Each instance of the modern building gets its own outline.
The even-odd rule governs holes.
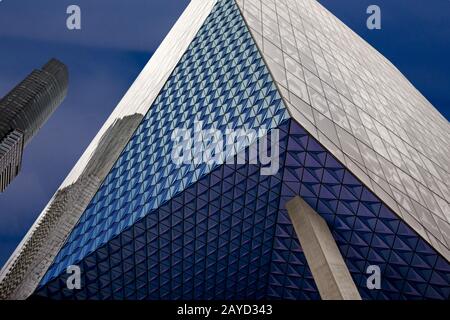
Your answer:
[[[68,72],[65,65],[55,59],[52,59],[40,69],[35,70],[2,99],[0,101],[0,192],[3,192],[10,183],[18,174],[21,168],[23,151],[24,148],[36,134],[62,102],[67,94],[68,80]]]
[[[390,62],[314,0],[193,0],[127,93],[0,273],[0,296],[5,299],[22,299],[30,296],[54,299],[292,299],[450,299],[450,289],[449,124]],[[172,138],[176,129],[194,130],[200,121],[204,129],[269,129],[272,155],[275,131],[279,142],[279,170],[269,175],[262,175],[262,165],[249,161],[245,164],[197,162],[178,164],[172,160],[176,144]],[[227,160],[251,151],[255,144],[261,145],[262,136],[227,152]],[[67,285],[73,265],[80,268],[81,289],[70,290]]]

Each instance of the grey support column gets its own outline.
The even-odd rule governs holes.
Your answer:
[[[297,196],[287,203],[286,207],[303,250],[322,299],[325,300],[362,300],[341,254],[325,220],[301,198]]]

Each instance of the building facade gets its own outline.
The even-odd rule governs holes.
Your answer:
[[[57,60],[52,59],[42,67],[42,69],[35,70],[2,99],[0,101],[0,192],[3,192],[20,171],[22,160],[23,149],[44,124],[61,103],[64,99],[67,93],[68,81],[68,72],[66,66]]]
[[[0,275],[0,296],[5,299],[36,297],[56,299],[203,299],[318,299],[322,298],[379,299],[450,299],[450,287],[449,124],[391,63],[314,0],[193,0],[3,269]],[[174,142],[173,133],[178,129],[194,132],[199,122],[203,128],[224,132],[231,129],[268,130],[271,155],[276,135],[279,166],[271,175],[262,174],[263,165],[250,161],[240,164],[237,158],[243,154],[251,154],[252,146],[261,144],[264,138],[255,136],[226,153],[227,163],[189,162],[178,164],[173,161]],[[72,266],[80,267],[82,287],[78,290],[67,289],[68,268]],[[375,266],[380,271],[381,287],[368,287],[368,270]],[[326,278],[338,274],[339,282],[330,294]],[[310,256],[318,248],[317,257]]]

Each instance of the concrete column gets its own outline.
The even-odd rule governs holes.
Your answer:
[[[307,261],[322,299],[325,300],[361,300],[359,293],[328,226],[324,219],[302,199],[298,196],[288,202],[286,207],[303,250]]]

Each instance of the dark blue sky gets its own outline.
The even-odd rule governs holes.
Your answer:
[[[0,267],[5,262],[114,108],[186,6],[190,0],[39,0],[1,0],[0,5],[0,95],[4,95],[33,69],[42,65],[51,57],[56,57],[68,65],[70,72],[70,88],[66,100],[26,149],[23,168],[20,175],[0,198]],[[450,37],[450,0],[320,0],[321,3],[392,61],[417,88],[449,119],[450,115]],[[71,4],[78,4],[82,11],[82,31],[69,31],[66,27],[66,7]],[[371,4],[380,5],[382,12],[382,31],[369,31],[366,27],[366,8]]]

